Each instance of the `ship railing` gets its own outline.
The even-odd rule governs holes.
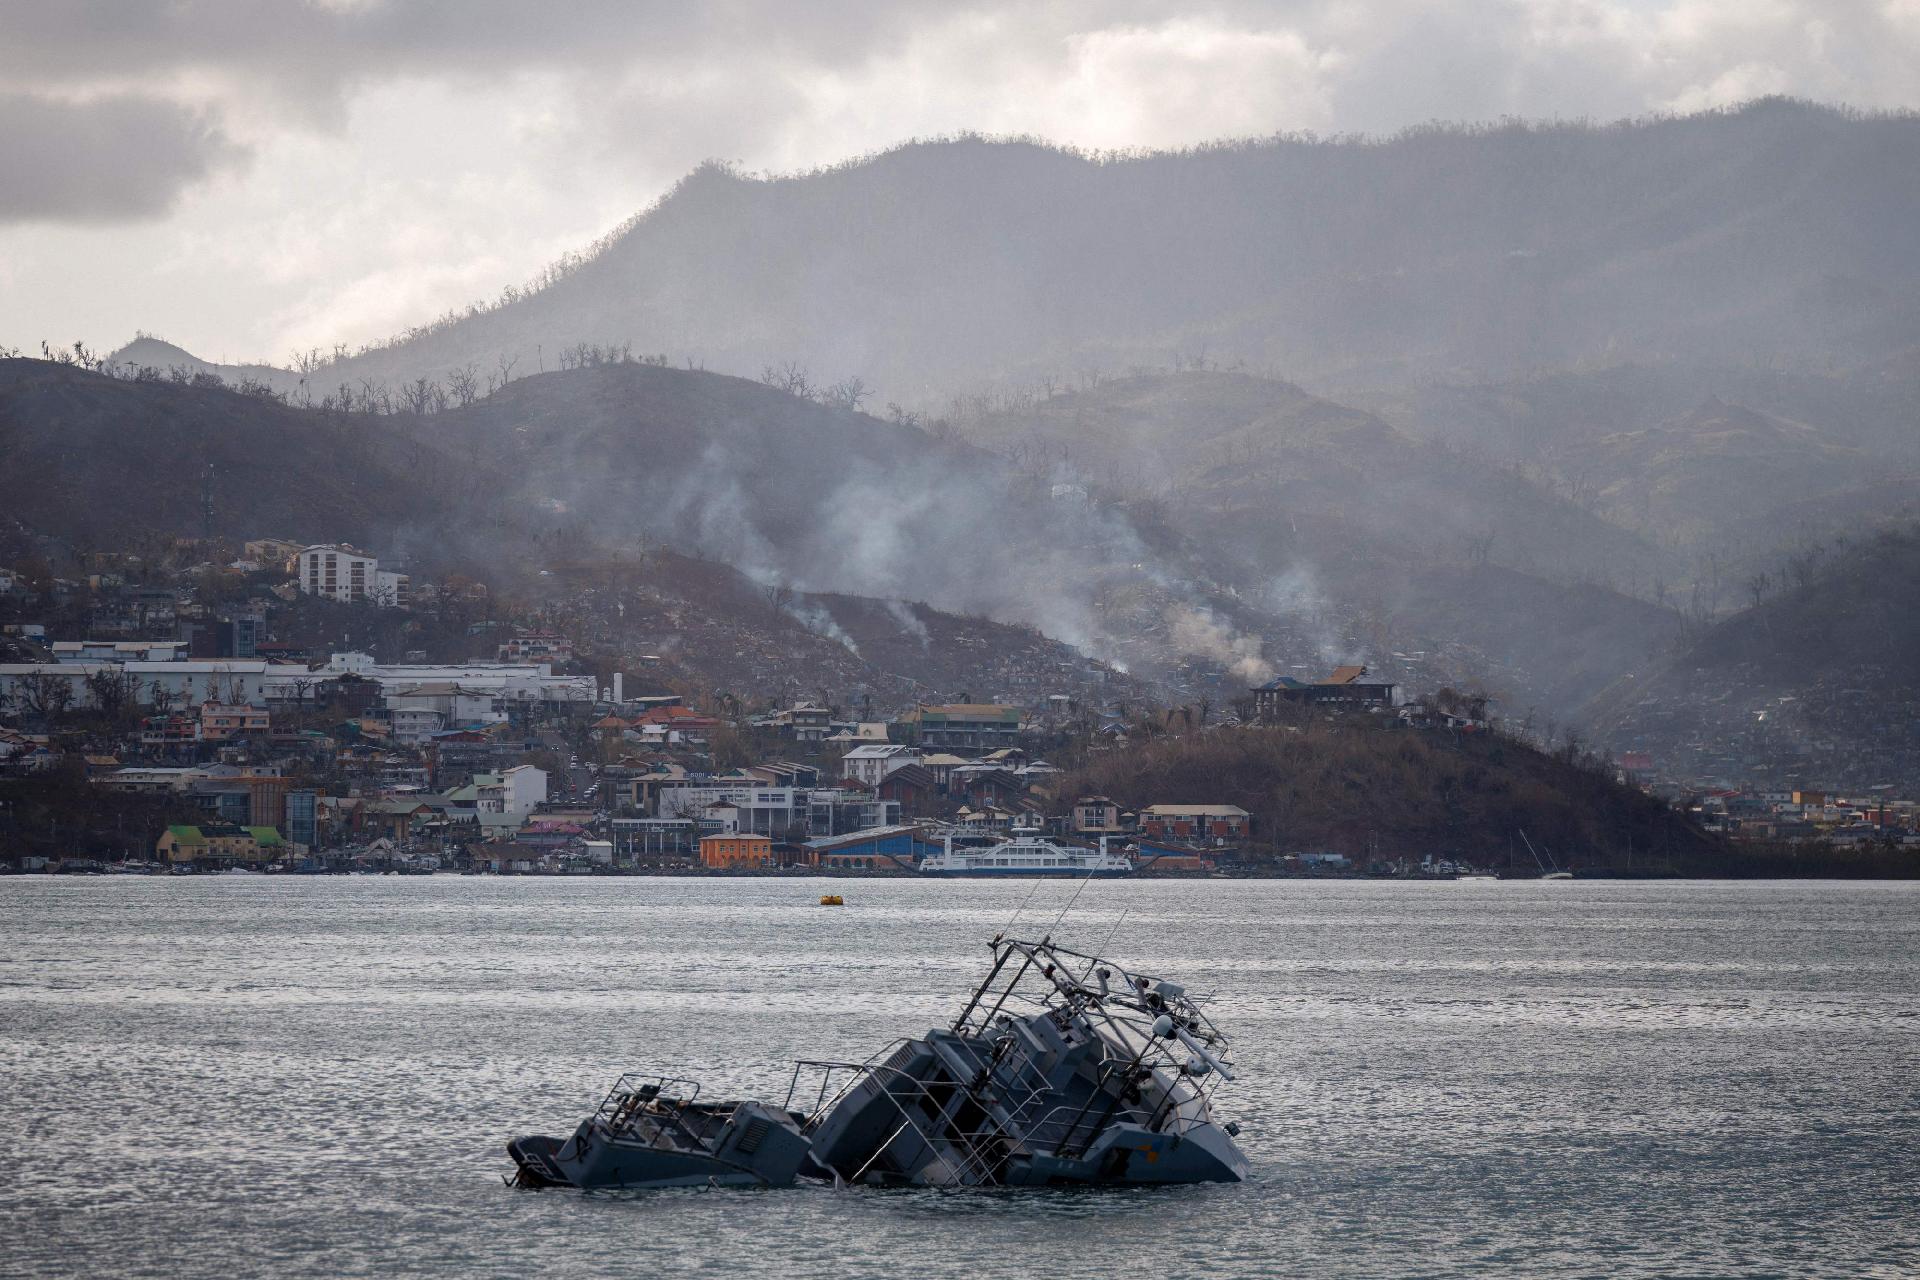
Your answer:
[[[1037,940],[1001,938],[994,941],[995,964],[953,1025],[953,1030],[983,1033],[1007,1005],[1053,1009],[1064,1003],[1083,1008],[1097,1008],[1112,1018],[1130,1011],[1149,1024],[1163,1012],[1171,1013],[1192,1028],[1194,1034],[1223,1052],[1229,1042],[1203,1010],[1199,998],[1183,992],[1163,997],[1157,990],[1164,980],[1154,975],[1138,972],[1094,954],[1062,946],[1048,938]],[[1102,967],[1111,976],[1104,996],[1090,979]],[[1016,956],[1020,962],[1004,980],[1002,972]]]
[[[622,1074],[595,1112],[595,1118],[603,1120],[613,1133],[626,1132],[643,1112],[650,1112],[685,1129],[684,1112],[696,1101],[701,1089],[700,1083],[687,1078],[635,1072]]]

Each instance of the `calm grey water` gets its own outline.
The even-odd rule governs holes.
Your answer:
[[[855,1057],[951,1014],[1027,884],[842,882],[847,908],[819,908],[815,881],[354,878],[50,879],[0,878],[0,1124],[9,1166],[0,1178],[0,1274],[200,1276],[769,1274],[783,1276],[1583,1275],[1912,1275],[1920,1270],[1920,894],[1913,885],[1792,883],[1100,883],[1087,888],[1061,935],[1094,946],[1126,912],[1110,952],[1215,993],[1214,1019],[1234,1037],[1242,1081],[1220,1095],[1256,1167],[1244,1186],[1092,1192],[700,1191],[587,1196],[503,1188],[508,1134],[569,1128],[629,1066],[697,1076],[712,1090],[783,1095],[792,1056]],[[1039,930],[1054,918],[1071,886],[1044,885],[1025,918]]]

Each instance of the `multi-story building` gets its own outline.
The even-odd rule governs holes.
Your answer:
[[[899,825],[901,818],[900,801],[878,798],[869,792],[834,788],[812,791],[807,804],[807,823],[810,836],[816,838],[835,836],[858,831]]]
[[[1250,816],[1245,810],[1233,805],[1170,804],[1149,806],[1140,811],[1139,826],[1146,835],[1163,838],[1167,837],[1238,840],[1246,837],[1250,830]]]
[[[479,813],[512,817],[529,813],[547,798],[547,774],[536,766],[520,764],[496,773],[475,775],[476,808]]]
[[[921,753],[913,748],[893,743],[872,743],[854,746],[842,758],[842,776],[857,781],[870,788],[878,786],[888,773],[920,759]]]
[[[200,737],[202,741],[221,742],[237,737],[263,737],[270,733],[270,716],[265,708],[244,704],[232,705],[209,701],[200,706]]]
[[[518,633],[498,646],[498,661],[505,663],[550,663],[571,660],[574,647],[566,637],[556,632],[541,630]]]
[[[981,752],[1017,745],[1022,717],[1019,708],[994,704],[949,704],[923,707],[908,715],[906,722],[921,748]]]
[[[1124,830],[1119,806],[1107,796],[1086,796],[1077,800],[1074,805],[1071,820],[1071,829],[1076,834],[1091,836],[1117,834]]]
[[[1394,683],[1367,680],[1368,669],[1361,665],[1344,665],[1336,668],[1325,680],[1309,683],[1285,675],[1253,689],[1256,715],[1262,722],[1280,719],[1291,709],[1302,707],[1360,710],[1391,708],[1395,702]]]
[[[316,544],[301,550],[297,560],[296,575],[300,589],[305,593],[345,603],[369,601],[383,607],[405,607],[408,603],[408,575],[380,570],[377,557],[345,544]]]
[[[754,869],[770,867],[774,861],[773,841],[765,835],[737,834],[709,835],[700,840],[700,860],[704,867],[715,869]]]
[[[809,792],[794,787],[769,787],[750,782],[714,782],[701,784],[666,785],[657,789],[657,817],[720,823],[722,830],[772,835],[783,834],[804,824],[807,819]]]
[[[317,803],[318,793],[312,790],[303,789],[287,791],[285,802],[285,834],[290,843],[310,849],[317,843]]]

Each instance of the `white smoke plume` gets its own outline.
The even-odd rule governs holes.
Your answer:
[[[1212,609],[1178,604],[1168,607],[1165,615],[1170,631],[1170,642],[1176,651],[1186,655],[1205,657],[1218,663],[1232,674],[1252,684],[1264,683],[1274,677],[1274,669],[1265,657],[1261,639],[1236,631],[1231,622]]]

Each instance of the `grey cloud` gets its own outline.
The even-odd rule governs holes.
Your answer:
[[[244,157],[244,152],[197,112],[173,103],[138,97],[120,97],[81,103],[61,102],[24,94],[0,94],[0,221],[64,220],[105,222],[134,220],[163,214],[184,189]]]

